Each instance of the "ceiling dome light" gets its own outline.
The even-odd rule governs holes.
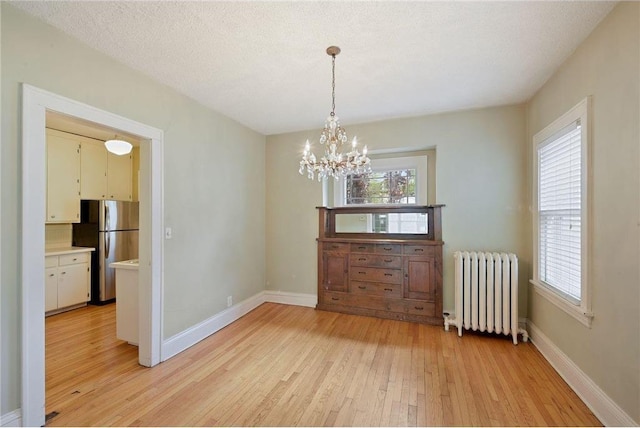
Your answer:
[[[132,149],[132,144],[128,142],[123,140],[117,139],[117,135],[115,139],[109,140],[105,142],[105,146],[108,151],[116,155],[125,155],[130,153]]]

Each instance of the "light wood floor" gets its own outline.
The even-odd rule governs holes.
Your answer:
[[[309,308],[272,304],[264,304],[241,319],[179,355],[151,369],[137,366],[137,348],[115,339],[115,306],[90,307],[46,318],[46,412],[60,412],[46,425],[87,426],[185,426],[215,425],[238,426],[435,426],[439,425],[564,426],[601,425],[595,417],[531,344],[513,345],[508,338],[488,337],[465,333],[462,338],[439,327],[318,311]]]

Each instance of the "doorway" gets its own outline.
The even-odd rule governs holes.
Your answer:
[[[150,368],[162,361],[161,351],[162,339],[162,284],[163,242],[162,224],[163,212],[162,190],[163,150],[163,131],[29,85],[22,84],[23,111],[22,117],[22,234],[21,268],[22,282],[22,424],[26,426],[42,426],[45,422],[45,376],[44,363],[45,353],[44,330],[44,231],[46,183],[45,162],[45,120],[47,111],[65,115],[137,136],[140,140],[140,226],[139,307],[140,314],[139,363]]]

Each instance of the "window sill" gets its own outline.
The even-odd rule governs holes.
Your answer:
[[[580,322],[587,327],[590,328],[594,314],[585,310],[583,307],[572,304],[551,290],[546,286],[539,283],[531,279],[530,282],[534,287],[535,292]]]

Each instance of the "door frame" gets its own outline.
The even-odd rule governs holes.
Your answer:
[[[45,422],[45,333],[44,310],[44,264],[46,201],[46,156],[45,132],[46,110],[74,117],[116,129],[140,137],[140,223],[139,308],[140,312],[139,363],[144,366],[152,367],[162,361],[161,354],[162,346],[163,232],[163,131],[159,129],[38,88],[27,84],[22,84],[22,182],[21,269],[22,291],[21,335],[22,343],[21,364],[22,426],[43,426]]]

